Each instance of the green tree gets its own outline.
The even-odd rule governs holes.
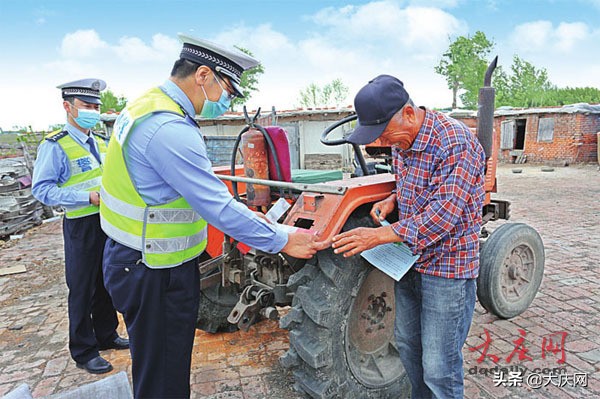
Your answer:
[[[538,68],[529,62],[515,55],[510,70],[510,74],[505,72],[500,66],[496,71],[493,84],[496,89],[496,106],[531,107],[557,105],[556,98],[556,92],[557,88],[549,81],[547,72],[545,68]]]
[[[515,105],[521,107],[529,107],[542,106],[548,104],[549,95],[549,91],[554,88],[548,79],[548,75],[545,68],[537,68],[531,63],[520,58],[519,56],[515,55],[511,66],[510,87],[510,96]]]
[[[573,88],[568,87],[564,88],[555,88],[552,93],[555,104],[560,105],[579,103],[600,103],[600,89],[592,87],[577,87]]]
[[[101,98],[102,104],[100,108],[100,113],[105,113],[109,111],[119,112],[126,107],[127,99],[123,96],[117,97],[111,90],[107,90],[101,93]]]
[[[600,103],[600,89],[590,87],[558,88],[550,82],[546,69],[537,67],[515,54],[512,63],[508,71],[500,66],[495,70],[492,83],[496,90],[496,107],[502,106],[525,107],[554,106],[577,103]],[[488,63],[485,57],[493,50],[494,43],[488,39],[483,32],[478,31],[471,37],[462,35],[452,42],[439,63],[435,68],[435,72],[446,77],[448,87],[453,91],[453,109],[457,104],[457,97],[460,90],[464,91],[459,95],[463,105],[467,108],[475,109],[477,105],[478,95]]]
[[[320,106],[321,102],[322,94],[322,90],[319,86],[314,83],[310,83],[307,87],[301,90],[299,94],[299,99],[300,105],[307,108],[311,108]]]
[[[230,107],[233,112],[235,110],[236,106],[241,105],[251,98],[253,92],[258,91],[258,82],[259,78],[265,71],[263,66],[260,63],[259,65],[243,72],[240,80],[240,84],[244,98],[237,98],[233,99]],[[253,56],[253,53],[249,50],[241,47],[235,46],[239,50],[250,56]]]
[[[341,106],[345,102],[349,92],[349,87],[344,84],[342,80],[338,78],[334,80],[329,84],[325,86],[330,89],[331,95],[331,99],[335,106]],[[325,102],[329,104],[329,101]]]
[[[435,72],[445,77],[449,88],[452,90],[453,97],[452,108],[457,108],[457,98],[459,90],[464,90],[464,93],[460,95],[463,105],[468,108],[475,108],[477,104],[478,90],[482,85],[485,72],[488,64],[486,58],[489,54],[494,46],[493,42],[489,40],[483,32],[477,31],[472,37],[466,36],[459,36],[455,41],[450,44],[448,49],[443,55],[439,63],[435,68]]]
[[[348,86],[345,85],[342,80],[338,78],[329,83],[325,84],[322,88],[313,82],[299,92],[299,102],[301,106],[308,108],[334,106],[340,106],[346,100],[349,90]]]

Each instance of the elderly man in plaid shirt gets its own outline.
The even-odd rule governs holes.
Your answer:
[[[374,204],[370,214],[377,223],[398,208],[399,221],[391,225],[374,228],[359,228],[337,235],[333,242],[334,251],[348,257],[381,244],[402,241],[420,257],[416,264],[396,285],[396,337],[402,361],[411,382],[413,398],[463,398],[464,382],[462,349],[470,327],[476,298],[476,280],[479,270],[479,234],[482,221],[482,209],[484,197],[484,175],[485,154],[477,139],[465,125],[438,112],[414,106],[401,81],[389,75],[381,75],[371,81],[359,91],[355,98],[355,107],[358,117],[357,127],[347,140],[357,144],[367,144],[379,139],[382,145],[392,145],[394,171],[398,189],[386,199]]]

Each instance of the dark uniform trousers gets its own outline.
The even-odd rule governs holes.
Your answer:
[[[99,355],[98,347],[111,343],[117,336],[116,328],[118,324],[117,316],[110,297],[103,284],[102,271],[102,257],[106,236],[100,226],[99,214],[73,219],[63,218],[63,231],[65,255],[65,266],[66,282],[69,289],[68,300],[69,330],[69,347],[72,358],[79,363],[85,363]]]
[[[103,270],[105,283],[117,310],[123,314],[129,336],[132,361],[132,373],[135,399],[148,398],[190,398],[190,374],[191,360],[200,293],[198,260],[194,259],[176,267],[160,269],[150,269],[141,262],[141,253],[108,238],[105,246]]]

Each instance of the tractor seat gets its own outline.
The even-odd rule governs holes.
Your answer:
[[[281,173],[281,179],[279,178],[275,164],[274,157],[269,146],[267,144],[268,154],[269,180],[292,182],[289,143],[287,136],[287,132],[282,128],[278,126],[268,126],[264,128],[271,139],[278,157]]]
[[[310,184],[321,183],[343,179],[343,172],[340,170],[326,170],[304,169],[294,169],[291,171],[292,181],[293,183]]]
[[[319,183],[337,180],[340,180],[344,177],[342,171],[336,170],[325,170],[291,169],[289,142],[287,136],[287,132],[282,128],[278,126],[266,126],[265,130],[273,142],[281,168],[282,179],[279,179],[272,152],[268,146],[269,172],[269,178],[272,180],[279,180],[287,182],[291,182],[307,184]]]

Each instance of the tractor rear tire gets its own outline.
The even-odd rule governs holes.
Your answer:
[[[393,280],[369,264],[359,256],[344,258],[329,249],[320,252],[299,271],[290,277],[287,287],[295,291],[291,310],[279,320],[281,327],[289,330],[290,348],[280,361],[283,366],[292,370],[296,382],[294,388],[314,398],[340,398],[347,399],[370,398],[401,398],[410,396],[410,385],[400,359],[394,337],[395,303]],[[344,231],[361,226],[374,226],[369,216],[360,218],[351,217],[344,227]]]
[[[515,317],[527,309],[535,297],[542,281],[544,269],[545,258],[543,242],[539,234],[531,227],[522,223],[507,223],[497,228],[482,244],[480,250],[480,272],[477,282],[477,296],[482,306],[492,313],[503,319]]]
[[[238,330],[238,326],[228,323],[227,317],[235,306],[240,295],[235,285],[231,285],[223,288],[220,283],[200,291],[200,298],[196,328],[210,333],[225,332],[233,332]],[[220,271],[217,269],[200,275],[200,279],[207,277]],[[200,259],[201,262],[211,258],[205,253]]]
[[[199,308],[196,328],[210,333],[225,332],[233,332],[238,330],[238,327],[228,322],[227,318],[237,302],[239,298],[239,294],[230,287],[224,287],[217,285],[201,291]]]

